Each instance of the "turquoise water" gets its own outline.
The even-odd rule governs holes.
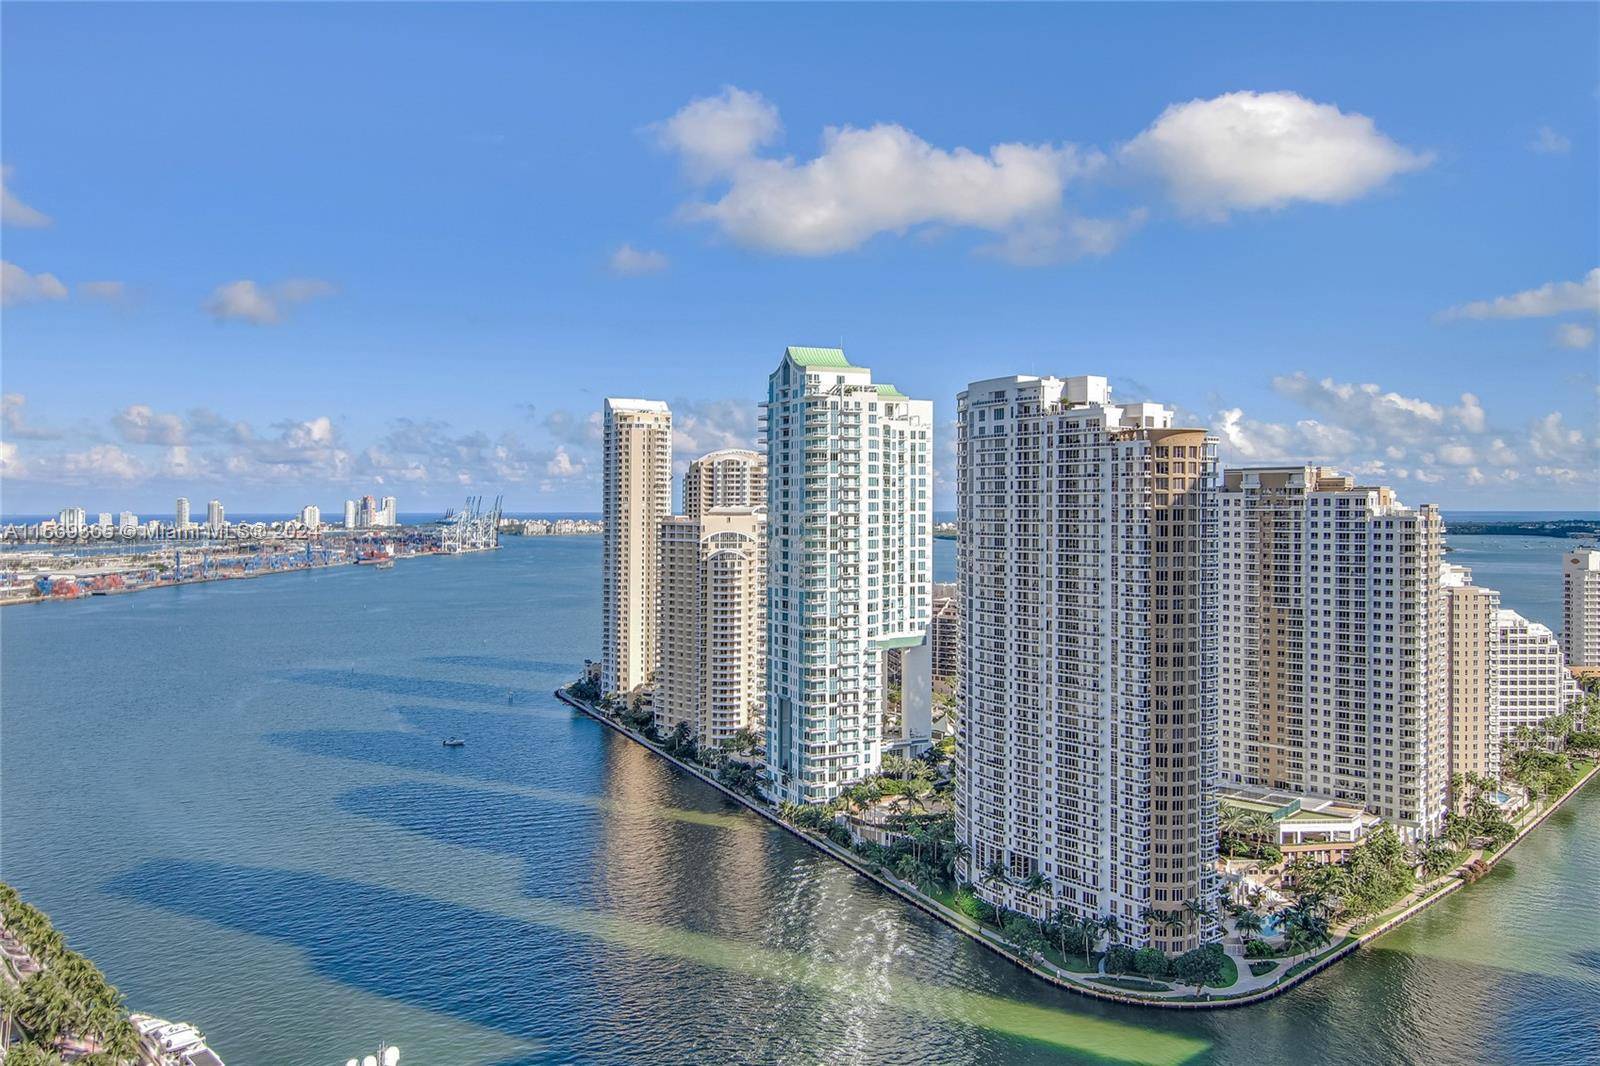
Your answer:
[[[352,568],[0,611],[0,874],[40,905],[142,1010],[198,1022],[233,1066],[339,1063],[389,1039],[415,1064],[610,1063],[1281,1063],[1570,1063],[1595,1060],[1600,1019],[1600,924],[1591,920],[1600,869],[1600,789],[1592,788],[1531,837],[1497,872],[1349,962],[1269,1005],[1197,1016],[1109,1008],[1038,983],[551,698],[597,644],[598,538],[512,539],[495,555],[405,561],[389,572]]]

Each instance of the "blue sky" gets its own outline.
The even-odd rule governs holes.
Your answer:
[[[668,399],[677,414],[680,455],[751,439],[766,376],[787,343],[838,345],[948,418],[965,382],[1006,372],[1107,373],[1123,397],[1161,400],[1220,433],[1231,460],[1320,459],[1396,485],[1405,500],[1474,509],[1596,506],[1596,314],[1600,307],[1600,69],[1595,5],[989,6],[51,5],[4,5],[0,152],[5,168],[3,509],[16,515],[68,506],[164,513],[178,493],[256,512],[393,491],[406,512],[452,505],[468,492],[503,493],[516,510],[596,510],[598,469],[592,419],[606,393]]]

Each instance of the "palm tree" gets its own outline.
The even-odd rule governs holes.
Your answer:
[[[1087,969],[1090,963],[1090,958],[1101,928],[1099,921],[1094,917],[1086,915],[1076,920],[1074,924],[1075,931],[1082,937],[1085,967]]]
[[[1197,929],[1208,919],[1214,917],[1214,911],[1203,901],[1197,898],[1184,901],[1184,912],[1194,923]]]
[[[1259,936],[1265,925],[1261,915],[1252,910],[1245,910],[1235,918],[1235,929],[1239,934],[1243,942],[1247,944]]]
[[[1026,878],[1021,887],[1025,893],[1031,896],[1036,896],[1044,891],[1049,885],[1048,881],[1039,871],[1035,871]]]
[[[21,987],[6,980],[0,980],[0,1048],[9,1047],[14,1018],[23,1009],[26,999]]]
[[[985,867],[981,879],[983,883],[992,886],[998,884],[1010,884],[1006,866],[1000,859],[996,858]]]
[[[1109,913],[1100,918],[1098,923],[1100,928],[1106,934],[1108,941],[1108,946],[1117,943],[1118,938],[1124,931],[1121,922],[1115,914]]]

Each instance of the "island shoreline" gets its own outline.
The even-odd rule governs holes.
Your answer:
[[[1056,987],[1089,998],[1131,1006],[1175,1010],[1209,1010],[1242,1008],[1271,1000],[1295,988],[1470,884],[1451,872],[1436,889],[1369,930],[1334,947],[1298,973],[1282,977],[1272,985],[1247,993],[1201,1000],[1147,998],[1108,990],[1059,976],[1018,955],[976,922],[873,868],[852,853],[785,821],[775,810],[727,786],[704,769],[674,755],[631,728],[562,688],[554,691],[555,698],[640,745],[712,787],[730,799],[853,870],[857,874],[1036,977]],[[1522,826],[1512,840],[1482,860],[1491,870],[1528,835],[1587,785],[1600,771],[1597,762],[1556,802]]]

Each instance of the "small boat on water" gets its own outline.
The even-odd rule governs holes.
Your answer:
[[[443,740],[443,746],[449,748],[459,748],[464,746],[465,741],[458,737],[451,737]]]
[[[381,570],[389,569],[393,568],[395,564],[393,558],[384,558],[375,563],[375,568]]]

